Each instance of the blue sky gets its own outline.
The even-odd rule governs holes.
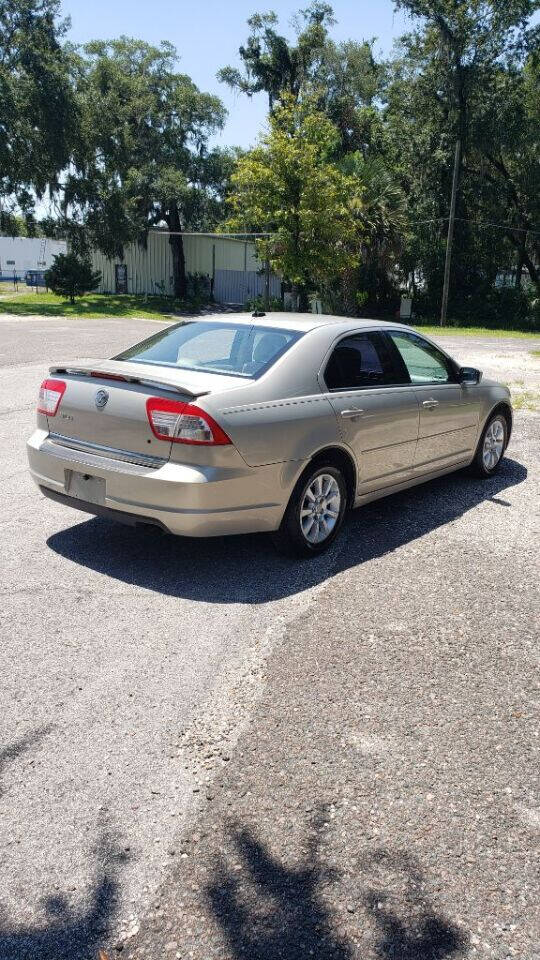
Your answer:
[[[251,99],[234,94],[216,79],[216,72],[222,65],[238,65],[238,46],[247,37],[246,19],[254,12],[263,12],[273,8],[280,18],[280,26],[291,33],[289,25],[292,15],[300,8],[307,6],[307,0],[204,0],[73,0],[62,0],[63,16],[70,16],[72,23],[70,38],[74,43],[83,43],[91,39],[107,39],[123,34],[154,43],[167,39],[176,46],[180,57],[179,69],[189,75],[202,90],[219,94],[229,112],[227,124],[217,141],[220,145],[238,145],[246,147],[254,142],[265,118],[267,103],[263,94]],[[376,49],[388,54],[394,41],[409,25],[402,13],[394,13],[392,0],[336,0],[333,4],[337,22],[332,35],[337,39],[364,39],[377,38]]]

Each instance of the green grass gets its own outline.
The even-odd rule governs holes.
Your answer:
[[[523,410],[535,412],[540,410],[540,391],[532,390],[524,390],[520,391],[511,391],[512,397],[512,405],[515,411]]]
[[[200,304],[192,302],[183,302],[167,296],[119,295],[93,293],[77,299],[74,304],[52,293],[34,293],[21,286],[19,293],[0,290],[0,314],[10,314],[16,316],[28,316],[88,318],[88,319],[110,317],[159,319],[166,320],[178,313],[185,312],[196,312]],[[536,333],[513,330],[502,330],[474,327],[439,326],[435,324],[415,326],[419,331],[436,336],[482,337],[491,338],[536,339],[540,338],[540,330]],[[535,356],[540,355],[540,351],[533,351]]]
[[[532,350],[534,351],[530,351],[531,355],[536,358],[540,359],[540,350]]]
[[[93,293],[77,299],[74,304],[52,293],[34,293],[30,291],[3,297],[0,301],[0,313],[21,316],[35,315],[39,316],[84,318],[93,319],[107,317],[143,318],[167,320],[173,314],[182,311],[196,311],[197,307],[193,303],[183,302],[170,297],[158,296],[114,295]]]
[[[496,329],[481,327],[465,327],[430,325],[415,325],[415,329],[422,334],[422,332],[432,336],[453,336],[474,337],[497,338],[528,339],[540,339],[540,330],[537,332],[529,332],[516,330],[500,329]]]

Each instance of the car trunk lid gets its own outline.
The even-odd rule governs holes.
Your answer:
[[[77,448],[91,448],[98,454],[113,458],[117,452],[123,460],[130,454],[136,458],[169,460],[172,444],[156,438],[150,426],[146,406],[148,398],[154,396],[168,396],[178,401],[190,402],[210,391],[207,384],[196,385],[193,379],[189,386],[182,383],[176,371],[164,371],[162,367],[114,361],[64,364],[51,367],[51,375],[66,382],[66,387],[55,416],[47,419],[53,440]]]

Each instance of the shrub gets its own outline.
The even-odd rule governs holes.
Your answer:
[[[58,295],[68,298],[74,304],[76,296],[81,296],[96,289],[102,280],[100,271],[93,272],[90,261],[80,258],[75,253],[57,254],[52,267],[45,272],[45,282],[48,288]]]
[[[450,301],[448,313],[448,325],[461,327],[480,326],[493,329],[528,330],[538,326],[539,312],[532,295],[524,290],[506,287],[488,289],[484,292],[473,292]],[[414,299],[413,310],[418,322],[436,322],[439,316],[440,302],[431,298],[427,293],[419,292]]]
[[[210,299],[211,293],[211,282],[210,278],[207,274],[200,272],[188,273],[186,278],[187,284],[187,299],[198,299],[203,301]]]
[[[260,295],[257,297],[247,300],[245,304],[245,310],[252,312],[282,312],[284,308],[281,299],[273,297],[269,298],[268,306],[266,305],[264,296]]]

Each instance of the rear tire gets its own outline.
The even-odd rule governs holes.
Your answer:
[[[470,468],[474,475],[483,478],[488,478],[494,475],[500,467],[508,441],[508,425],[504,412],[498,411],[490,416],[482,432],[474,459]]]
[[[319,464],[305,471],[295,487],[284,515],[279,531],[273,535],[274,544],[279,551],[290,555],[304,557],[315,556],[328,549],[338,536],[347,507],[347,487],[343,474],[336,466]]]

